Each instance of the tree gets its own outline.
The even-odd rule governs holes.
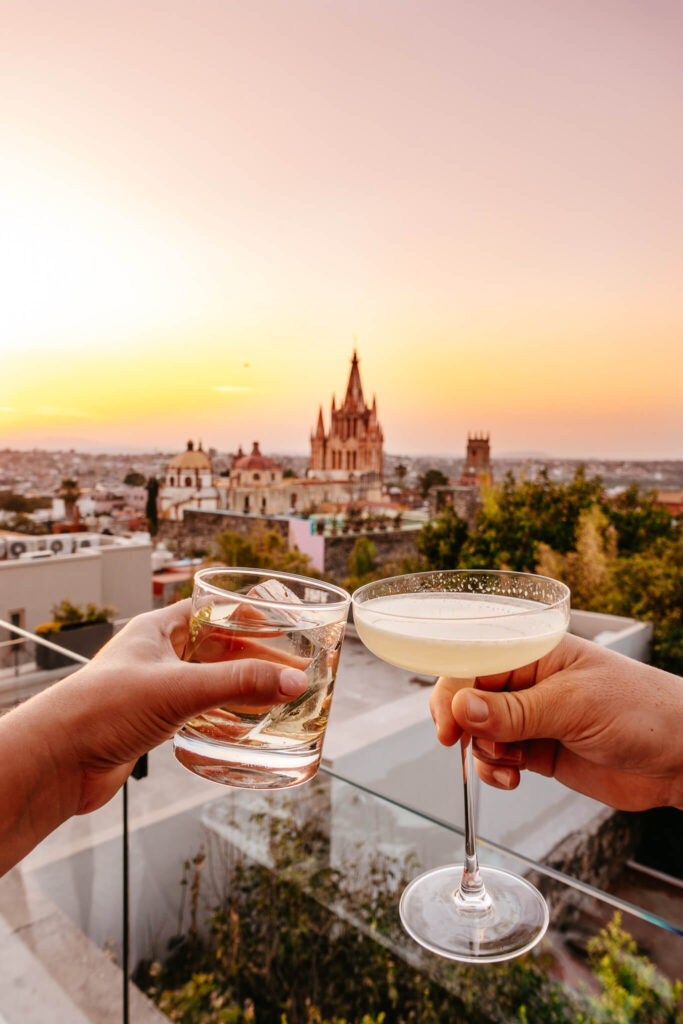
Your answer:
[[[640,552],[651,545],[658,537],[671,537],[673,533],[673,520],[667,509],[657,504],[655,491],[641,493],[638,484],[634,482],[628,488],[609,503],[606,512],[618,535],[619,554]]]
[[[37,509],[48,508],[52,507],[52,498],[32,497],[12,492],[11,490],[0,490],[0,509],[10,512],[19,513],[31,513]]]
[[[477,518],[477,524],[463,548],[462,561],[467,568],[494,568],[533,572],[539,558],[539,544],[545,544],[561,555],[574,549],[580,513],[603,502],[602,482],[599,476],[588,480],[582,467],[578,467],[572,480],[567,483],[556,483],[550,480],[547,470],[543,470],[535,481],[516,480],[509,472],[502,483],[487,492]]]
[[[81,495],[81,491],[77,481],[71,478],[63,479],[57,495],[64,501],[65,507],[66,518],[70,520],[74,518],[74,510],[76,503]]]
[[[673,538],[659,538],[646,550],[627,557],[620,557],[614,565],[611,590],[605,596],[604,611],[652,621],[654,629],[652,660],[659,667],[683,676],[683,532],[679,529]]]
[[[600,507],[596,505],[580,513],[577,529],[576,549],[563,555],[554,551],[546,544],[539,544],[539,561],[536,567],[538,573],[560,579],[570,587],[573,605],[584,610],[604,610],[605,593],[610,585],[615,561],[617,557],[617,539],[615,530]]]
[[[51,532],[49,528],[46,524],[38,523],[24,513],[16,513],[9,517],[4,519],[0,519],[0,530],[7,530],[12,532],[21,533],[29,535],[45,535]]]
[[[126,475],[123,482],[126,486],[137,487],[145,486],[145,479],[144,475],[136,471],[129,471]]]
[[[425,500],[432,486],[442,486],[448,484],[448,479],[439,469],[431,468],[419,477],[418,483],[422,495]]]
[[[408,471],[407,467],[404,464],[400,463],[395,467],[394,473],[400,487],[403,487]]]
[[[317,573],[311,566],[309,556],[300,552],[298,548],[288,549],[286,542],[279,532],[272,529],[268,530],[261,526],[247,536],[228,530],[222,532],[214,537],[209,550],[209,557],[230,566],[243,566],[284,571],[316,577]]]
[[[344,585],[348,590],[352,591],[377,578],[376,549],[374,543],[366,536],[361,536],[356,540],[348,561],[348,576],[344,581]]]
[[[158,532],[158,513],[157,502],[159,487],[159,481],[154,477],[150,477],[146,482],[147,498],[145,512],[149,533],[153,538]]]
[[[416,541],[418,552],[424,560],[427,568],[435,570],[442,569],[454,569],[458,567],[462,548],[468,536],[468,526],[457,514],[452,505],[446,505],[440,515],[434,520],[423,527]]]

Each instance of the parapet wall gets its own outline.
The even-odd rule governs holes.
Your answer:
[[[159,537],[174,547],[178,556],[187,556],[195,551],[206,549],[211,539],[217,534],[225,530],[230,530],[246,537],[258,529],[277,530],[288,543],[290,538],[289,517],[248,515],[226,511],[186,510],[182,522],[165,520],[160,523]],[[416,553],[416,540],[419,530],[415,529],[396,530],[374,531],[367,534],[354,533],[332,536],[316,537],[316,541],[324,543],[321,566],[316,566],[325,578],[342,581],[348,574],[348,560],[358,536],[367,535],[375,547],[377,565],[409,557],[414,557]]]

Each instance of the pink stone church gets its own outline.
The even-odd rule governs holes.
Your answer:
[[[337,480],[354,478],[381,489],[383,474],[383,433],[378,420],[376,400],[373,394],[372,405],[367,405],[363,393],[357,354],[354,350],[346,392],[343,402],[338,409],[333,395],[331,407],[329,432],[325,431],[322,406],[320,406],[316,429],[310,436],[311,450],[309,475],[324,479]]]

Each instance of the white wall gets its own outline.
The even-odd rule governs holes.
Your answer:
[[[127,618],[152,608],[152,580],[151,557],[154,546],[150,543],[145,544],[103,547],[100,551],[102,562],[102,603],[117,608],[117,618]]]
[[[72,555],[43,559],[35,561],[19,559],[0,562],[0,618],[7,620],[12,611],[24,609],[24,628],[33,631],[36,626],[52,618],[52,606],[67,598],[74,603],[84,605],[90,602],[100,605],[110,604],[117,608],[119,618],[127,617],[152,608],[151,544],[134,545],[113,545]]]
[[[614,615],[576,610],[572,610],[569,630],[572,634],[595,642],[641,662],[649,663],[653,631],[652,623]]]

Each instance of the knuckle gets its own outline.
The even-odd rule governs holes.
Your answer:
[[[506,704],[509,722],[509,731],[512,735],[519,736],[526,736],[530,723],[530,716],[527,702],[518,692],[510,692]]]

